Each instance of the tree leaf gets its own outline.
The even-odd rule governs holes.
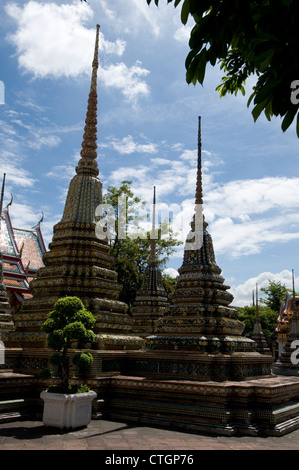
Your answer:
[[[182,6],[181,15],[181,20],[184,25],[186,25],[190,11],[190,9],[189,0],[184,0],[184,2]]]
[[[292,123],[297,112],[298,108],[295,106],[292,107],[286,114],[282,122],[281,127],[283,131],[284,133]]]
[[[252,111],[252,115],[254,119],[255,123],[256,121],[264,109],[266,104],[267,103],[263,102],[261,103],[256,104]]]
[[[283,129],[288,128],[294,112],[293,104],[285,91],[289,84],[298,77],[299,71],[298,62],[294,58],[298,49],[298,30],[299,4],[298,0],[263,0],[259,2],[251,0],[183,0],[167,0],[167,3],[174,3],[174,7],[181,6],[181,22],[185,25],[191,15],[195,23],[189,39],[190,51],[185,62],[187,83],[203,83],[205,72],[206,63],[213,65],[222,60],[221,69],[225,71],[227,81],[216,88],[222,96],[228,93],[232,94],[239,90],[244,94],[245,81],[255,73],[258,77],[258,84],[248,100],[247,107],[254,101],[254,108],[252,112],[255,122],[263,110],[268,120],[272,115],[284,117]],[[205,46],[207,52],[204,62],[198,60],[198,55]],[[148,4],[153,3],[160,4],[159,0],[147,0]]]
[[[206,57],[206,48],[204,48],[201,52],[199,56],[197,71],[197,79],[199,83],[203,84],[205,75],[206,67],[206,62],[207,64]]]

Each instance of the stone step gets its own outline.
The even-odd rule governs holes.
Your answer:
[[[24,406],[24,399],[20,398],[21,399],[7,400],[1,400],[0,403],[0,423],[14,421],[20,419],[22,416],[21,410]]]
[[[6,313],[1,313],[0,311],[0,321],[11,321],[12,317],[11,315]]]
[[[0,423],[4,423],[16,421],[20,420],[22,417],[21,413],[17,412],[8,412],[6,413],[0,413]]]
[[[14,399],[10,399],[4,400],[6,399],[0,401],[0,423],[18,420],[30,417],[32,417],[32,410],[35,408],[36,400],[32,399],[16,398]]]

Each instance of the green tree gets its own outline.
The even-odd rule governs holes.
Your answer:
[[[95,336],[92,330],[95,324],[95,319],[92,313],[86,310],[81,300],[76,297],[65,297],[60,299],[55,303],[53,311],[51,311],[47,319],[42,326],[42,330],[48,334],[48,346],[57,352],[50,357],[50,362],[61,365],[62,372],[60,390],[65,392],[69,392],[69,362],[67,353],[74,341],[76,342],[78,347],[82,347],[88,343],[93,343]],[[92,356],[82,352],[74,356],[74,363],[79,365],[87,362],[91,363]]]
[[[285,301],[286,296],[289,291],[284,284],[283,284],[279,281],[275,282],[275,281],[268,280],[269,283],[267,287],[261,288],[261,291],[265,292],[265,293],[267,297],[264,299],[260,299],[260,301],[274,311],[278,313],[280,309],[280,305],[281,301]]]
[[[168,295],[169,295],[174,292],[177,280],[178,279],[174,278],[168,274],[163,274],[163,284],[166,291]]]
[[[139,197],[135,196],[131,188],[131,181],[124,180],[119,187],[109,186],[106,193],[103,198],[103,203],[114,209],[114,213],[106,218],[107,223],[113,219],[114,230],[109,230],[112,236],[109,241],[112,254],[114,258],[114,268],[118,273],[118,279],[123,287],[119,299],[130,305],[134,302],[138,289],[141,287],[142,277],[148,261],[150,253],[151,239],[151,231],[142,228],[143,224],[148,221],[145,209],[145,201],[142,201]],[[182,242],[177,239],[175,234],[169,224],[169,221],[161,221],[157,229],[156,250],[156,254],[161,267],[164,266],[168,259],[175,250]],[[120,228],[120,220],[122,216],[120,212],[120,202],[122,205],[125,199],[126,205],[126,214],[125,227]],[[134,230],[137,235],[131,236]]]
[[[272,342],[276,339],[275,331],[277,319],[277,312],[273,310],[268,306],[259,306],[259,316],[261,324],[262,329],[266,340],[270,346]],[[250,337],[252,336],[254,326],[256,319],[256,306],[246,306],[238,309],[238,319],[245,324],[244,335]]]
[[[218,62],[225,75],[217,88],[221,97],[228,93],[236,94],[240,91],[245,94],[245,83],[249,76],[256,76],[256,83],[247,105],[253,104],[252,114],[255,122],[263,111],[269,121],[274,115],[282,118],[282,131],[287,130],[297,114],[297,134],[299,138],[299,64],[297,58],[299,47],[298,25],[299,11],[299,1],[293,0],[167,0],[167,4],[174,2],[174,8],[181,4],[181,22],[186,25],[190,15],[195,23],[191,32],[189,42],[190,51],[185,62],[187,83],[198,83],[203,84],[207,63],[213,66]],[[159,0],[154,0],[155,4],[159,6]],[[153,0],[146,0],[149,5]],[[291,89],[294,90],[291,99]]]

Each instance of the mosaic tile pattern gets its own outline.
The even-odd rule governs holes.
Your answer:
[[[114,339],[109,339],[109,335],[98,338],[99,346],[103,348],[103,343],[115,343],[115,336],[130,332],[130,326],[125,320],[127,316],[127,305],[117,300],[122,287],[117,281],[117,273],[111,269],[113,260],[106,240],[100,240],[96,235],[96,222],[95,218],[96,208],[102,201],[102,184],[98,176],[99,172],[97,164],[97,95],[96,84],[97,78],[99,26],[97,31],[92,73],[91,85],[89,94],[82,146],[81,157],[76,168],[76,174],[70,182],[64,210],[61,221],[54,226],[52,241],[49,245],[49,250],[43,257],[44,266],[39,269],[36,276],[30,283],[32,298],[24,302],[21,312],[14,318],[17,329],[16,334],[7,339],[9,346],[16,345],[20,342],[28,347],[45,347],[46,336],[41,332],[41,326],[58,298],[65,296],[77,296],[81,298],[87,308],[95,314],[96,318],[95,334],[106,332],[112,335]],[[138,339],[128,337],[128,345],[135,344]],[[125,348],[122,337],[120,343]]]

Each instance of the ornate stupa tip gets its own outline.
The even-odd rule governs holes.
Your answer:
[[[199,115],[198,120],[198,145],[197,166],[197,172],[196,189],[195,200],[195,204],[203,204],[203,200],[202,179],[202,153],[201,148],[202,150],[201,137],[201,118]]]
[[[151,238],[150,253],[149,260],[148,264],[152,266],[158,264],[158,262],[156,254],[156,231],[155,227],[156,209],[156,188],[154,185],[153,194],[153,217],[152,221]]]
[[[97,72],[99,64],[98,58],[99,40],[99,33],[100,25],[96,25],[96,37],[93,61],[92,64],[92,73],[90,90],[88,100],[87,111],[82,146],[81,153],[80,151],[81,158],[76,169],[77,174],[88,174],[92,176],[97,176],[99,172],[96,159],[97,159]]]
[[[195,197],[195,213],[192,220],[191,224],[191,228],[193,232],[195,231],[198,226],[202,227],[204,230],[208,225],[205,221],[203,213],[203,198],[202,175],[202,154],[201,131],[201,118],[199,115],[198,120],[198,143],[197,166],[196,186]]]

